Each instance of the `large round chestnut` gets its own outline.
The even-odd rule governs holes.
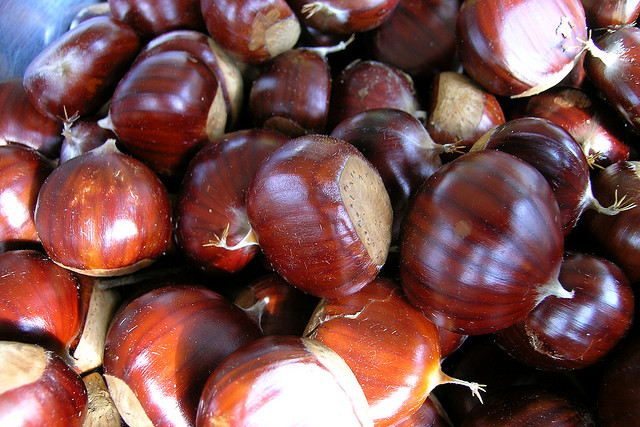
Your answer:
[[[241,347],[226,358],[209,377],[202,393],[197,412],[196,426],[203,427],[224,425],[229,427],[266,426],[292,427],[297,426],[373,426],[366,399],[360,386],[348,366],[334,351],[314,340],[288,335],[272,335],[261,338]]]
[[[265,129],[249,129],[228,133],[212,141],[200,150],[190,162],[178,193],[175,205],[175,237],[179,250],[191,262],[205,271],[213,273],[222,271],[234,273],[242,269],[260,251],[247,217],[245,202],[246,193],[258,168],[272,152],[290,140],[286,136],[276,131]]]
[[[522,97],[536,94],[556,85],[570,73],[580,58],[588,35],[584,9],[579,0],[523,0],[515,2],[510,0],[480,0],[462,2],[456,27],[458,54],[465,70],[471,77],[490,92],[496,95],[512,97]]]
[[[120,413],[129,425],[194,425],[200,394],[208,377],[217,365],[236,349],[260,337],[259,328],[249,316],[218,293],[198,285],[183,285],[175,284],[161,287],[147,292],[127,304],[115,318],[106,339],[104,365],[104,372],[109,391]]]
[[[496,338],[501,347],[514,357],[539,369],[554,370],[580,369],[594,364],[614,349],[627,332],[634,317],[634,295],[630,284],[622,270],[614,264],[604,259],[591,255],[569,252],[563,259],[559,280],[566,289],[575,293],[572,299],[548,297],[537,306],[522,320],[510,327],[496,333]]]
[[[571,296],[557,281],[564,248],[563,230],[559,220],[559,209],[549,186],[543,176],[532,166],[511,155],[493,150],[483,150],[465,154],[435,172],[418,191],[406,214],[400,239],[400,276],[407,298],[437,325],[458,333],[475,335],[503,329],[522,319],[537,304],[548,295]]]
[[[392,222],[392,210],[388,193],[380,176],[371,163],[352,145],[339,139],[322,135],[309,135],[293,139],[273,153],[258,170],[246,198],[248,219],[262,251],[275,270],[287,281],[306,292],[319,297],[335,297],[355,292],[373,279],[385,263],[390,245]]]
[[[0,423],[6,426],[25,426],[80,427],[84,425],[88,401],[87,390],[81,378],[54,353],[36,345],[9,341],[0,341]]]
[[[34,224],[34,212],[39,191],[44,181],[54,168],[54,164],[36,151],[25,146],[17,145],[0,146],[0,251],[23,248],[37,245],[40,241]]]
[[[73,29],[66,32],[49,45],[28,65],[23,77],[23,85],[34,106],[44,114],[54,119],[62,120],[75,115],[82,116],[96,113],[109,99],[118,82],[126,72],[141,46],[138,36],[128,25],[112,17],[102,16],[84,22]]]
[[[171,241],[171,209],[167,191],[157,176],[147,167],[139,161],[118,151],[113,140],[109,140],[100,147],[66,162],[57,167],[46,179],[39,192],[34,215],[35,226],[44,249],[53,261],[76,272],[97,276],[126,274],[146,266],[167,250]]]
[[[640,15],[640,1],[636,0],[581,0],[585,10],[589,27],[593,29],[614,28],[626,25],[634,25]]]

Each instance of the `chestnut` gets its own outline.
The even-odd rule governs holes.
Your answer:
[[[217,43],[239,61],[252,64],[265,62],[294,47],[299,39],[301,28],[299,21],[288,3],[284,0],[201,0],[201,11],[208,32]]]
[[[120,78],[124,75],[141,46],[140,40],[135,32],[128,25],[112,17],[102,16],[84,22],[60,36],[32,60],[26,69],[23,78],[23,84],[29,98],[40,112],[54,119],[63,120],[67,117],[90,115],[96,113],[109,99]]]
[[[389,197],[378,171],[353,145],[333,137],[316,134],[295,138],[275,151],[258,169],[246,197],[247,216],[262,252],[277,273],[294,286],[317,297],[335,297],[355,292],[373,279],[385,264],[390,246],[392,223],[392,210]]]
[[[199,401],[196,423],[198,427],[225,425],[231,427],[267,425],[277,425],[281,427],[291,427],[303,425],[318,425],[373,426],[366,399],[360,386],[346,363],[331,349],[314,340],[288,335],[269,335],[240,347],[222,361],[207,380]]]
[[[60,165],[49,175],[40,188],[35,208],[34,219],[35,227],[44,249],[55,263],[82,274],[98,276],[126,274],[146,266],[167,250],[171,241],[171,210],[167,190],[157,176],[141,162],[118,151],[113,140],[109,140],[99,147]]]
[[[626,25],[633,25],[638,19],[640,15],[640,2],[636,0],[581,0],[585,10],[589,27],[595,29],[610,28],[614,28]]]
[[[88,396],[87,411],[83,427],[122,427],[122,421],[119,413],[109,393],[107,386],[101,373],[97,372],[93,372],[83,377],[82,379],[86,387]]]
[[[527,0],[515,2],[507,0],[464,1],[460,8],[456,27],[458,55],[466,72],[477,82],[494,95],[513,97],[525,97],[539,93],[556,85],[568,75],[580,59],[588,36],[585,12],[580,0]]]
[[[91,116],[65,122],[62,133],[64,138],[60,147],[58,162],[60,164],[100,146],[108,139],[116,139],[116,136],[112,130],[100,126],[99,118]]]
[[[260,337],[259,328],[249,316],[221,295],[205,287],[188,283],[167,285],[145,292],[122,308],[114,320],[106,339],[104,358],[104,375],[110,393],[124,421],[129,425],[157,425],[161,424],[182,425],[194,425],[200,394],[207,379],[216,366],[236,349]]]
[[[73,427],[83,427],[87,411],[88,397],[86,388],[80,376],[69,367],[54,353],[36,345],[0,340],[0,421],[4,425],[37,425]]]
[[[545,179],[534,167],[515,157],[499,151],[482,150],[465,154],[445,165],[428,178],[415,195],[405,217],[400,238],[400,279],[407,297],[435,324],[461,334],[476,335],[504,329],[520,320],[543,299],[550,295],[572,297],[557,280],[564,248],[564,235],[559,219],[559,207]]]

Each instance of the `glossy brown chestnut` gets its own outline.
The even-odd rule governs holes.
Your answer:
[[[67,117],[90,115],[96,113],[109,99],[120,78],[124,75],[141,46],[138,36],[128,25],[111,17],[104,16],[89,20],[68,31],[46,47],[28,66],[23,77],[23,84],[29,98],[37,109],[51,118],[62,120]]]
[[[397,68],[378,61],[368,60],[355,60],[345,67],[334,80],[332,87],[328,125],[330,130],[340,122],[354,115],[370,109],[379,108],[393,108],[405,111],[421,119],[423,114],[413,81],[410,75]]]
[[[440,364],[441,359],[439,335],[436,326],[424,316],[406,299],[399,284],[387,278],[377,278],[360,290],[348,296],[321,300],[307,328],[305,336],[316,340],[330,348],[343,358],[352,371],[361,386],[369,404],[371,415],[376,426],[392,426],[418,410],[432,390],[440,384],[449,383],[466,384],[475,393],[479,393],[480,385],[453,379],[442,372]]]
[[[62,140],[61,134],[62,126],[59,119],[53,119],[44,115],[34,107],[27,95],[22,82],[22,78],[13,78],[0,81],[0,144],[19,143],[37,150],[49,158],[57,158]]]
[[[37,234],[34,221],[34,212],[39,191],[44,181],[54,168],[54,164],[36,151],[25,146],[17,145],[0,146],[0,252],[13,249],[19,249],[39,244],[40,240]]]
[[[60,147],[60,151],[58,160],[60,164],[100,146],[108,139],[115,139],[116,135],[112,130],[103,128],[96,117],[87,117],[72,121],[67,121],[64,125],[62,134],[64,138]]]
[[[230,427],[267,426],[292,427],[301,425],[318,426],[342,425],[349,426],[373,426],[368,406],[361,388],[346,363],[332,350],[316,341],[295,336],[274,335],[261,338],[241,347],[230,355],[219,365],[206,382],[198,408],[196,427],[225,425]]]
[[[203,33],[192,30],[175,30],[157,36],[146,44],[135,59],[134,65],[149,56],[161,52],[174,50],[185,51],[207,65],[216,77],[221,87],[227,109],[227,129],[233,129],[239,117],[243,102],[244,92],[244,80],[238,65],[212,38]]]
[[[298,19],[286,1],[281,0],[201,0],[201,10],[208,32],[215,41],[237,59],[243,62],[252,63],[260,63],[265,62],[292,48],[297,43],[301,29]]]
[[[444,409],[434,394],[430,394],[418,410],[397,424],[396,427],[449,427],[452,425]]]
[[[147,167],[139,161],[118,151],[112,139],[99,147],[60,165],[47,177],[39,192],[34,215],[35,226],[44,249],[54,262],[72,270],[88,275],[118,275],[132,272],[147,265],[168,249],[171,239],[171,210],[167,191],[156,175]]]
[[[625,26],[605,34],[595,40],[590,40],[584,64],[586,75],[600,93],[636,131],[640,131],[640,90],[637,83],[640,79],[640,28],[632,26]]]
[[[147,40],[170,31],[178,29],[189,29],[201,31],[206,31],[200,8],[200,2],[196,0],[108,0],[111,13],[117,19],[126,23],[138,33],[142,39]]]
[[[554,370],[580,369],[594,364],[614,349],[627,332],[634,317],[634,295],[630,284],[622,270],[611,262],[592,255],[576,253],[567,253],[563,259],[559,280],[566,289],[575,293],[572,299],[549,297],[536,306],[525,318],[509,328],[496,333],[496,338],[501,347],[514,357],[539,369]]]
[[[70,427],[79,427],[83,425],[87,411],[87,390],[81,378],[54,353],[36,345],[7,341],[0,341],[0,421],[5,426],[32,425]]]
[[[455,147],[436,144],[420,121],[405,111],[389,108],[365,110],[340,122],[331,132],[331,136],[351,143],[376,167],[382,178],[391,200],[393,211],[393,219],[392,242],[396,242],[399,234],[400,226],[410,199],[422,183],[442,165],[441,154],[455,149]]]
[[[264,335],[287,335],[302,336],[306,326],[319,300],[311,295],[303,292],[291,285],[276,273],[269,273],[240,290],[238,294],[234,299],[234,304],[242,308],[256,320],[259,324]]]
[[[168,285],[145,293],[125,306],[116,317],[107,337],[105,348],[104,372],[109,391],[124,421],[129,425],[194,425],[200,394],[207,379],[216,366],[224,360],[233,350],[260,337],[258,326],[239,308],[217,293],[201,286],[187,285]]]
[[[618,117],[612,109],[586,91],[578,88],[568,87],[557,87],[528,98],[518,117],[527,115],[548,120],[564,129],[581,145],[589,163],[599,167],[605,167],[615,162],[628,160],[630,153],[630,145],[626,142],[629,137],[622,132],[623,128]]]
[[[440,144],[455,144],[459,151],[467,151],[476,140],[494,127],[505,123],[505,117],[502,107],[495,96],[486,91],[466,75],[456,72],[447,71],[437,74],[434,78],[428,101],[426,128],[433,139]]]
[[[476,406],[467,416],[462,423],[461,427],[476,427],[491,425],[556,425],[582,427],[593,427],[597,425],[595,416],[586,406],[556,392],[529,386],[521,386],[504,390],[490,397],[485,404]]]
[[[522,319],[533,307],[550,294],[568,297],[570,293],[562,288],[558,280],[564,242],[558,207],[550,188],[543,176],[532,166],[508,154],[492,150],[485,150],[465,154],[435,172],[418,191],[406,214],[400,239],[400,275],[406,295],[428,318],[438,325],[458,333],[475,335],[503,329]]]
[[[293,137],[299,136],[307,133],[324,133],[328,115],[332,81],[330,67],[325,57],[320,50],[308,48],[295,48],[283,53],[274,59],[262,69],[252,84],[249,96],[248,111],[255,126],[273,128]]]
[[[248,129],[228,133],[212,141],[201,149],[191,161],[181,184],[176,200],[174,211],[175,239],[180,252],[191,262],[207,272],[213,273],[223,271],[233,273],[242,269],[260,251],[247,217],[245,202],[246,193],[258,168],[270,154],[290,140],[286,136],[276,131],[265,129]]]
[[[385,263],[390,245],[392,222],[392,210],[388,194],[378,173],[370,162],[352,145],[336,138],[317,134],[296,138],[275,151],[258,170],[246,196],[248,219],[262,251],[276,272],[296,287],[317,297],[336,297],[355,292],[373,279]]]
[[[560,219],[566,235],[571,231],[582,214],[588,209],[607,215],[615,215],[623,208],[613,204],[605,208],[592,193],[589,163],[579,143],[563,128],[547,120],[534,117],[524,117],[506,122],[489,131],[472,146],[471,150],[495,149],[515,156],[536,168],[546,179],[560,208]]]
[[[480,0],[462,2],[456,28],[458,54],[465,70],[471,77],[491,93],[502,96],[519,97],[534,95],[556,85],[569,74],[581,56],[586,41],[588,37],[585,13],[580,0],[527,0],[515,2],[508,0]]]
[[[581,0],[585,10],[589,27],[593,29],[598,29],[610,27],[617,27],[625,25],[633,25],[637,20],[640,14],[640,1],[636,0]]]
[[[69,25],[69,29],[73,29],[81,23],[85,21],[94,17],[103,16],[112,16],[110,8],[108,1],[101,1],[101,2],[90,4],[80,8],[74,16]]]
[[[301,18],[303,24],[327,33],[335,33],[346,34],[373,30],[383,23],[397,5],[399,0],[321,0],[317,1],[307,0],[290,0],[289,2]]]
[[[209,67],[186,51],[165,51],[148,56],[133,66],[118,84],[110,104],[108,120],[104,126],[113,130],[124,150],[128,153],[141,160],[162,177],[181,177],[188,163],[195,154],[209,139],[222,135],[226,127],[227,110],[221,86]]]
[[[632,283],[640,281],[640,245],[638,237],[640,221],[640,209],[636,208],[640,201],[640,164],[635,161],[627,161],[612,164],[598,174],[593,180],[593,194],[604,204],[610,203],[625,206],[630,209],[625,210],[614,216],[599,215],[586,211],[584,221],[585,227],[598,253],[613,262],[622,269]]]
[[[458,61],[456,53],[455,28],[460,4],[459,0],[400,0],[387,19],[372,32],[371,48],[373,56],[376,60],[396,67],[415,77],[419,76],[430,80],[436,73],[451,70]]]

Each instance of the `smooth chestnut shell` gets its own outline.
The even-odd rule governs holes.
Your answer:
[[[45,250],[54,262],[72,270],[88,275],[119,275],[132,272],[147,265],[167,250],[171,240],[171,209],[167,191],[157,176],[147,167],[139,161],[118,151],[111,140],[96,149],[61,164],[47,177],[39,192],[34,215],[35,227]]]
[[[640,1],[636,0],[581,0],[585,10],[589,27],[593,29],[598,29],[611,27],[613,28],[626,25],[633,25],[637,20],[640,14]]]
[[[392,222],[392,210],[389,196],[377,171],[353,145],[338,139],[322,135],[309,135],[293,139],[273,153],[258,170],[247,194],[247,216],[262,251],[276,272],[291,284],[317,297],[335,297],[355,292],[373,279],[385,263],[390,245]]]
[[[480,0],[462,2],[456,27],[458,54],[465,70],[474,80],[495,95],[514,97],[530,96],[543,91],[557,84],[570,73],[581,56],[585,42],[588,37],[585,13],[580,0],[525,0],[516,2],[509,0]]]
[[[557,279],[563,252],[564,235],[559,219],[559,209],[549,186],[542,175],[530,165],[508,154],[490,149],[465,154],[435,172],[417,192],[406,215],[400,239],[400,274],[402,285],[409,300],[437,325],[462,334],[475,335],[503,329],[522,319],[548,292],[560,286]]]
[[[246,193],[258,168],[272,152],[289,141],[288,137],[276,131],[265,129],[250,129],[228,133],[204,146],[191,161],[183,179],[175,202],[175,237],[179,250],[193,264],[210,273],[223,271],[231,273],[239,272],[259,252],[247,216],[245,202]]]
[[[555,370],[580,369],[592,365],[609,353],[622,339],[630,326],[634,316],[634,295],[630,284],[622,270],[611,262],[595,256],[577,253],[567,253],[563,260],[559,278],[560,283],[568,290],[575,292],[572,299],[549,297],[536,306],[525,318],[509,328],[496,333],[496,338],[501,347],[514,357],[539,369]]]
[[[161,287],[145,293],[127,304],[115,318],[106,340],[104,364],[104,372],[109,391],[125,421],[130,425],[145,422],[155,424],[194,425],[199,397],[206,380],[217,365],[236,349],[260,337],[258,326],[244,312],[218,293],[200,286],[175,284]]]
[[[305,425],[324,425],[373,426],[367,403],[361,388],[347,365],[334,351],[314,340],[288,335],[272,335],[261,338],[241,347],[230,355],[216,368],[207,381],[201,396],[195,425],[200,427],[225,425],[231,427],[274,425],[289,427]]]

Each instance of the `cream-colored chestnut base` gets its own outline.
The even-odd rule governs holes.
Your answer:
[[[30,384],[39,380],[42,376],[47,365],[47,356],[44,349],[38,346],[16,342],[1,341],[0,344],[0,394]]]
[[[153,427],[153,423],[146,414],[144,409],[135,394],[127,384],[123,380],[105,373],[104,377],[108,387],[109,392],[122,418],[127,425],[133,427]]]
[[[393,215],[389,196],[380,175],[364,160],[356,156],[351,156],[347,161],[341,173],[339,181],[340,194],[345,207],[359,237],[369,255],[376,265],[380,266],[385,263],[390,245]]]
[[[431,124],[453,135],[466,139],[472,136],[482,119],[484,111],[484,97],[482,89],[469,78],[457,72],[444,72],[440,74],[438,87],[437,102],[430,118]]]
[[[122,424],[120,416],[116,407],[109,393],[105,382],[100,373],[94,372],[84,377],[83,380],[87,389],[88,397],[88,404],[86,417],[82,427],[120,427]]]

